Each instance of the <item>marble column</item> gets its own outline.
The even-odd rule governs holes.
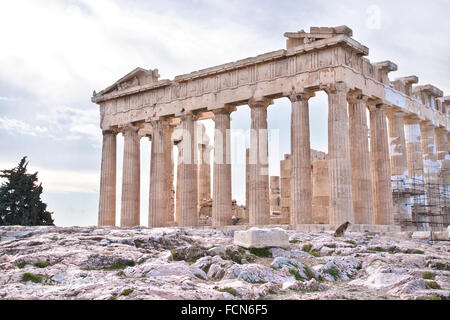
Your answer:
[[[121,227],[132,227],[140,225],[140,138],[137,131],[137,128],[133,127],[128,127],[123,130],[124,140],[123,173],[122,180],[121,217]]]
[[[168,148],[167,143],[172,143],[166,137],[171,135],[169,125],[166,120],[156,120],[152,122],[152,136],[151,155],[150,178],[149,207],[149,212],[148,223],[149,227],[162,227],[166,225],[169,214],[170,207],[169,203],[170,187],[168,176],[170,176],[170,163],[167,154]]]
[[[410,179],[415,179],[423,181],[423,162],[421,142],[421,137],[420,120],[416,118],[411,117],[407,117],[405,120],[405,136],[407,157],[408,175]]]
[[[391,109],[387,112],[388,122],[388,129],[390,149],[391,179],[394,197],[393,201],[394,207],[394,219],[395,223],[404,227],[408,225],[412,218],[411,214],[410,197],[409,193],[410,187],[408,178],[409,174],[408,169],[406,145],[404,113],[400,111]]]
[[[210,156],[210,152],[212,149],[210,145],[201,144],[199,147],[199,153],[201,158],[199,165],[199,183],[198,188],[199,198],[198,196],[199,202],[211,199],[211,171]]]
[[[246,148],[246,218],[250,217],[249,216],[249,194],[250,172],[249,159],[250,149],[248,148]]]
[[[358,94],[351,94],[348,96],[349,108],[349,127],[350,151],[352,178],[352,189],[355,224],[374,224],[373,202],[370,161],[369,144],[369,131],[367,123],[367,118],[366,114],[368,97]]]
[[[441,184],[450,185],[450,157],[448,149],[449,148],[449,144],[447,130],[444,128],[440,127],[435,129],[436,140],[436,144],[437,158],[439,170],[439,179]]]
[[[449,145],[447,128],[440,128],[435,129],[436,136],[436,140],[437,158],[439,165],[439,177],[440,182],[443,186],[444,190],[446,194],[450,194],[450,157],[448,149]],[[443,218],[443,222],[447,225],[450,225],[450,209],[448,206],[443,208],[443,212],[445,215]],[[448,204],[450,201],[447,200]]]
[[[251,109],[251,123],[249,169],[250,167],[249,198],[249,222],[250,226],[261,225],[268,225],[270,222],[269,185],[268,151],[267,108],[272,102],[272,100],[266,99],[257,100],[251,99],[248,103]]]
[[[174,144],[172,139],[173,127],[169,125],[168,130],[166,137],[166,144],[165,142],[166,150],[165,154],[167,165],[167,180],[168,190],[167,188],[168,196],[168,214],[167,221],[170,223],[174,221],[175,201],[174,175],[173,149]]]
[[[435,130],[433,124],[426,122],[421,122],[420,126],[422,137],[422,150],[423,158],[425,187],[426,193],[427,212],[429,216],[428,221],[431,222],[431,227],[435,230],[440,231],[442,228],[442,220],[439,195],[438,185],[439,181],[438,172],[439,170],[437,158],[435,138]]]
[[[194,115],[188,114],[182,117],[183,140],[182,141],[182,159],[179,165],[180,174],[179,177],[179,211],[178,226],[183,227],[194,226],[198,226],[198,176],[197,149],[195,135],[195,122]]]
[[[388,137],[385,106],[381,104],[370,106],[370,128],[371,162],[374,208],[375,224],[380,225],[393,225],[393,201],[392,196],[391,173]]]
[[[424,173],[425,183],[430,183],[434,184],[438,183],[438,166],[436,150],[435,135],[434,126],[427,122],[421,122],[420,127],[422,139],[422,149],[424,168]]]
[[[354,223],[354,214],[352,192],[352,180],[350,154],[349,135],[349,121],[347,105],[347,95],[348,89],[345,83],[338,82],[331,88],[326,90],[328,95],[329,106],[328,125],[328,136],[330,191],[330,224],[337,227],[346,222]]]
[[[313,92],[309,93],[295,93],[288,97],[292,103],[291,116],[291,182],[290,205],[290,225],[312,224],[312,188],[310,138],[309,117],[309,110],[308,101],[310,97],[314,96]]]
[[[175,198],[176,196],[175,213],[175,220],[177,223],[180,215],[179,207],[180,209],[180,175],[181,169],[180,171],[180,166],[182,159],[182,145],[181,140],[175,142],[175,144],[177,148],[178,155],[177,166],[177,172],[176,189],[176,193]]]
[[[116,133],[112,131],[103,131],[102,161],[101,162],[101,171],[100,192],[99,207],[98,226],[115,226],[116,206]]]
[[[230,110],[226,108],[214,112],[215,129],[214,148],[214,164],[213,193],[212,226],[215,227],[231,225],[232,211],[232,195],[231,172],[231,159],[230,124]]]

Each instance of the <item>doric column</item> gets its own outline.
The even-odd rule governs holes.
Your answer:
[[[250,147],[250,160],[249,205],[249,223],[251,226],[258,225],[268,225],[270,221],[269,188],[268,148],[267,113],[267,108],[272,102],[272,100],[266,99],[257,100],[251,99],[248,103],[251,109],[251,124]]]
[[[204,144],[199,144],[199,153],[201,158],[199,165],[199,173],[198,171],[199,179],[198,191],[199,195],[199,202],[211,199],[211,175],[210,152],[213,148],[211,146]]]
[[[436,144],[437,158],[439,170],[438,176],[441,184],[450,185],[450,156],[448,150],[449,146],[447,130],[444,128],[440,127],[435,129],[436,140]]]
[[[348,221],[354,224],[354,217],[352,191],[352,182],[349,138],[349,120],[347,106],[347,95],[348,89],[345,83],[339,82],[327,90],[329,105],[328,128],[329,171],[330,181],[330,224],[334,226],[338,226]]]
[[[100,192],[99,207],[98,226],[115,226],[116,204],[116,133],[112,131],[103,131],[102,159],[101,164],[101,171]]]
[[[380,225],[393,225],[393,205],[391,179],[391,174],[388,137],[385,106],[381,104],[370,106],[370,121],[371,161],[374,208],[375,224]]]
[[[285,154],[284,159],[280,161],[280,167],[281,201],[281,223],[290,223],[290,205],[291,183],[291,154]]]
[[[170,128],[168,122],[165,120],[156,120],[152,122],[152,136],[151,155],[150,178],[149,207],[149,214],[148,223],[149,227],[164,227],[168,221],[170,207],[169,203],[170,187],[169,181],[170,173],[170,161],[168,155],[168,148],[167,144],[172,142],[166,137],[170,135]]]
[[[421,122],[420,127],[422,139],[422,150],[424,166],[424,174],[425,182],[434,184],[438,183],[438,166],[436,150],[434,126],[427,122]]]
[[[180,209],[180,172],[181,174],[180,166],[182,159],[182,145],[181,140],[175,142],[175,144],[177,148],[178,153],[177,164],[177,172],[176,195],[175,216],[175,220],[177,223],[180,215],[179,207]]]
[[[369,144],[369,128],[368,130],[366,111],[368,97],[355,93],[348,96],[349,108],[349,118],[350,152],[352,179],[352,189],[355,224],[374,224],[373,203],[370,161]]]
[[[449,194],[450,190],[450,160],[449,149],[448,133],[445,128],[436,128],[435,131],[436,135],[436,139],[437,157],[439,165],[439,176],[440,184],[442,184],[446,194]],[[446,225],[450,225],[450,208],[443,206],[443,214],[445,214],[443,221]]]
[[[394,220],[396,224],[406,227],[411,219],[411,207],[409,203],[410,196],[409,193],[410,186],[408,176],[409,176],[408,169],[405,132],[405,114],[400,111],[391,109],[387,111],[389,140],[391,172],[391,180],[394,198],[393,200],[394,210]]]
[[[250,172],[249,159],[250,149],[248,148],[246,148],[246,218],[248,218],[249,214],[249,190],[250,176]]]
[[[214,148],[214,166],[213,189],[213,195],[212,222],[213,227],[231,225],[232,211],[232,196],[231,173],[231,156],[230,133],[230,109],[225,108],[214,112],[215,129]]]
[[[405,120],[405,135],[407,156],[408,174],[410,179],[414,179],[423,180],[423,162],[421,142],[421,137],[420,120],[416,118],[412,117],[406,117]]]
[[[179,214],[178,223],[179,227],[194,226],[198,225],[198,177],[197,150],[195,138],[195,120],[193,114],[187,114],[182,117],[183,140],[182,141],[182,159],[179,165],[180,174],[179,177]]]
[[[174,177],[174,173],[173,150],[173,146],[174,146],[172,138],[173,126],[169,126],[168,131],[166,135],[166,144],[165,142],[166,149],[165,156],[166,156],[168,168],[167,168],[168,200],[168,207],[169,205],[167,221],[170,222],[174,222],[174,215],[175,207],[174,209],[175,200]]]
[[[329,224],[329,205],[330,199],[329,194],[330,188],[329,183],[328,160],[318,160],[313,163],[313,196],[312,200],[313,208],[313,224]]]
[[[441,212],[438,186],[439,180],[438,173],[439,169],[437,159],[435,136],[435,128],[430,122],[421,122],[420,126],[422,138],[422,148],[424,171],[424,175],[426,196],[427,212],[431,217],[427,220],[431,222],[432,230],[442,230],[442,216],[440,216]]]
[[[136,127],[127,127],[123,129],[124,141],[124,146],[122,186],[121,213],[121,226],[124,227],[140,226],[140,139]]]
[[[290,206],[290,221],[291,225],[308,224],[312,224],[312,188],[310,142],[309,115],[309,110],[308,101],[310,97],[314,96],[314,92],[305,92],[303,93],[294,93],[288,97],[292,102],[291,117],[291,183]]]

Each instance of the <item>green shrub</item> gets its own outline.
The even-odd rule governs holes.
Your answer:
[[[134,290],[135,289],[126,289],[122,291],[121,296],[127,296],[131,294]]]
[[[38,261],[39,262],[35,262],[33,265],[38,268],[45,268],[49,266],[51,266],[51,264],[50,263]]]
[[[22,276],[22,281],[26,282],[29,281],[33,282],[34,283],[42,283],[44,276],[39,274],[25,273]]]
[[[305,244],[304,246],[303,244],[302,251],[310,253],[308,252],[310,252],[312,248],[312,244]]]
[[[433,281],[428,281],[426,282],[426,286],[428,289],[432,289],[437,290],[441,289],[441,288],[438,283],[437,283]]]
[[[423,279],[430,280],[434,280],[436,276],[436,274],[432,272],[425,272],[423,275]]]
[[[272,254],[269,249],[265,248],[250,248],[249,251],[252,254],[259,257],[272,257]]]
[[[19,269],[23,269],[27,264],[28,266],[28,262],[21,262],[17,264],[17,266]]]
[[[225,292],[230,294],[236,297],[237,296],[239,296],[238,292],[233,288],[225,287],[227,288],[218,289],[217,291],[221,292]]]

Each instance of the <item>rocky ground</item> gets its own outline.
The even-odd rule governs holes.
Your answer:
[[[433,242],[380,236],[367,233],[347,233],[344,237],[336,239],[331,233],[303,233],[288,230],[290,238],[290,250],[270,249],[248,250],[233,245],[233,233],[224,233],[220,231],[170,228],[153,229],[141,228],[130,229],[85,227],[0,227],[0,299],[224,299],[447,299],[450,295],[450,242]]]

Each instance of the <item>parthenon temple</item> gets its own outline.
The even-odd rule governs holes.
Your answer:
[[[417,75],[390,80],[389,73],[397,70],[397,65],[390,61],[373,63],[368,59],[369,49],[354,39],[352,30],[345,26],[335,27],[311,27],[310,31],[286,32],[286,48],[276,51],[178,76],[171,80],[159,80],[158,70],[135,69],[112,85],[98,93],[94,92],[92,99],[100,108],[103,141],[98,225],[116,225],[116,171],[117,135],[122,132],[124,139],[120,225],[125,227],[140,226],[140,139],[147,136],[151,141],[150,189],[149,196],[149,227],[177,226],[190,227],[205,225],[222,228],[235,224],[247,226],[284,225],[288,228],[300,230],[332,229],[350,221],[356,229],[393,231],[413,228],[440,230],[449,225],[448,205],[450,172],[449,135],[450,98],[432,84],[420,85]],[[246,206],[238,206],[232,198],[231,165],[230,115],[244,104],[251,109],[250,146],[247,152],[246,176],[241,178],[246,184]],[[267,108],[278,98],[288,98],[291,102],[291,150],[280,163],[280,177],[270,177],[268,167],[268,133]],[[311,150],[310,139],[309,101],[318,90],[328,94],[328,154]],[[214,137],[207,137],[198,120],[213,119],[215,126]],[[173,149],[178,148],[178,161],[174,164]]]

